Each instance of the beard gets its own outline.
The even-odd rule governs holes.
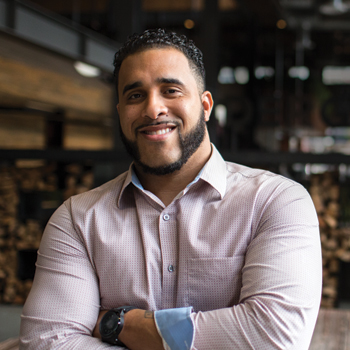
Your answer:
[[[198,122],[194,128],[186,135],[182,135],[178,123],[179,145],[181,153],[180,158],[176,161],[172,163],[154,167],[149,166],[141,161],[141,158],[139,148],[136,142],[128,140],[124,134],[122,130],[120,124],[120,133],[121,139],[127,151],[131,156],[134,160],[136,164],[140,166],[145,173],[156,175],[165,175],[173,173],[176,171],[180,170],[183,166],[189,159],[197,150],[202,143],[204,139],[206,127],[205,117],[203,108],[202,108]]]

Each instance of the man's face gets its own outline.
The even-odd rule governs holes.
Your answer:
[[[181,168],[182,166],[200,147],[204,138],[207,134],[205,123],[209,118],[212,102],[210,93],[206,92],[202,94],[198,91],[197,82],[190,68],[187,58],[178,50],[171,48],[164,48],[160,49],[151,49],[128,56],[123,62],[120,69],[118,86],[119,100],[118,108],[120,119],[122,138],[128,150],[136,161],[136,165],[141,166],[143,171],[159,175],[170,173]]]

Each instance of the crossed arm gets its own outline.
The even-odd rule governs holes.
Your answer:
[[[134,309],[124,315],[124,326],[118,338],[131,350],[164,350],[161,337],[159,335],[155,325],[154,316],[154,312],[147,311],[139,309]],[[100,339],[99,324],[103,316],[108,311],[101,311],[95,329],[94,327],[93,336]]]
[[[250,349],[285,349],[306,350],[315,324],[319,306],[321,287],[321,262],[318,230],[316,217],[300,214],[297,224],[284,219],[284,211],[303,211],[303,201],[308,199],[300,199],[274,213],[278,217],[272,221],[267,218],[259,228],[259,232],[247,249],[242,275],[242,286],[239,304],[221,309],[191,314],[195,332],[193,349],[209,350]],[[75,236],[70,214],[66,207],[62,206],[54,215],[44,235],[38,255],[37,270],[32,290],[23,311],[21,330],[21,349],[103,349],[112,348],[110,344],[102,343],[98,338],[98,333],[94,331],[99,315],[101,306],[99,283],[98,277],[84,245],[80,238]],[[125,316],[125,327],[120,335],[120,340],[132,350],[145,349],[162,349],[162,341],[157,331],[154,320],[144,317],[145,310],[137,309],[129,311]],[[270,262],[265,261],[268,255]]]

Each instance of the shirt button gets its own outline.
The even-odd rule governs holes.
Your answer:
[[[168,267],[168,271],[170,272],[174,272],[175,271],[175,267],[173,265],[169,265]]]
[[[163,218],[166,222],[167,221],[170,219],[170,215],[166,214],[164,214]]]

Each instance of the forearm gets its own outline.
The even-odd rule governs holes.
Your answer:
[[[23,309],[20,334],[20,339],[21,349],[35,350],[58,349],[106,349],[111,347],[107,344],[104,344],[97,339],[92,337],[91,332],[96,321],[99,305],[98,300],[92,300],[85,305],[78,299],[68,301],[69,296],[63,297],[60,290],[59,285],[61,281],[56,275],[49,274],[38,264],[37,270],[36,281]],[[92,288],[90,284],[84,284],[80,291],[87,291],[91,292]],[[82,299],[88,300],[89,294],[82,295]]]
[[[64,350],[69,349],[92,349],[97,350],[112,349],[118,349],[106,343],[102,343],[99,339],[93,337],[89,334],[83,334],[73,329],[67,330],[67,325],[56,323],[56,325],[52,325],[50,330],[48,324],[44,324],[38,320],[33,319],[25,316],[22,319],[21,327],[20,350],[35,350],[60,349]],[[40,333],[40,336],[36,335]]]
[[[124,325],[122,330],[117,339],[124,343],[127,348],[131,350],[163,350],[162,340],[158,333],[155,323],[153,311],[147,311],[139,309],[135,309],[128,312],[124,315]],[[95,328],[93,332],[93,336],[101,339],[99,328],[100,322],[103,316],[108,311],[101,311]]]
[[[297,350],[307,350],[309,345],[316,320],[318,311],[318,302],[311,306],[312,310],[300,308],[295,308],[294,313],[292,307],[287,303],[283,306],[274,309],[267,303],[254,300],[229,308],[204,312],[192,313],[192,318],[195,330],[194,345],[192,349],[209,350],[213,349],[218,350],[229,350],[233,349],[240,350],[280,350],[284,349]]]

